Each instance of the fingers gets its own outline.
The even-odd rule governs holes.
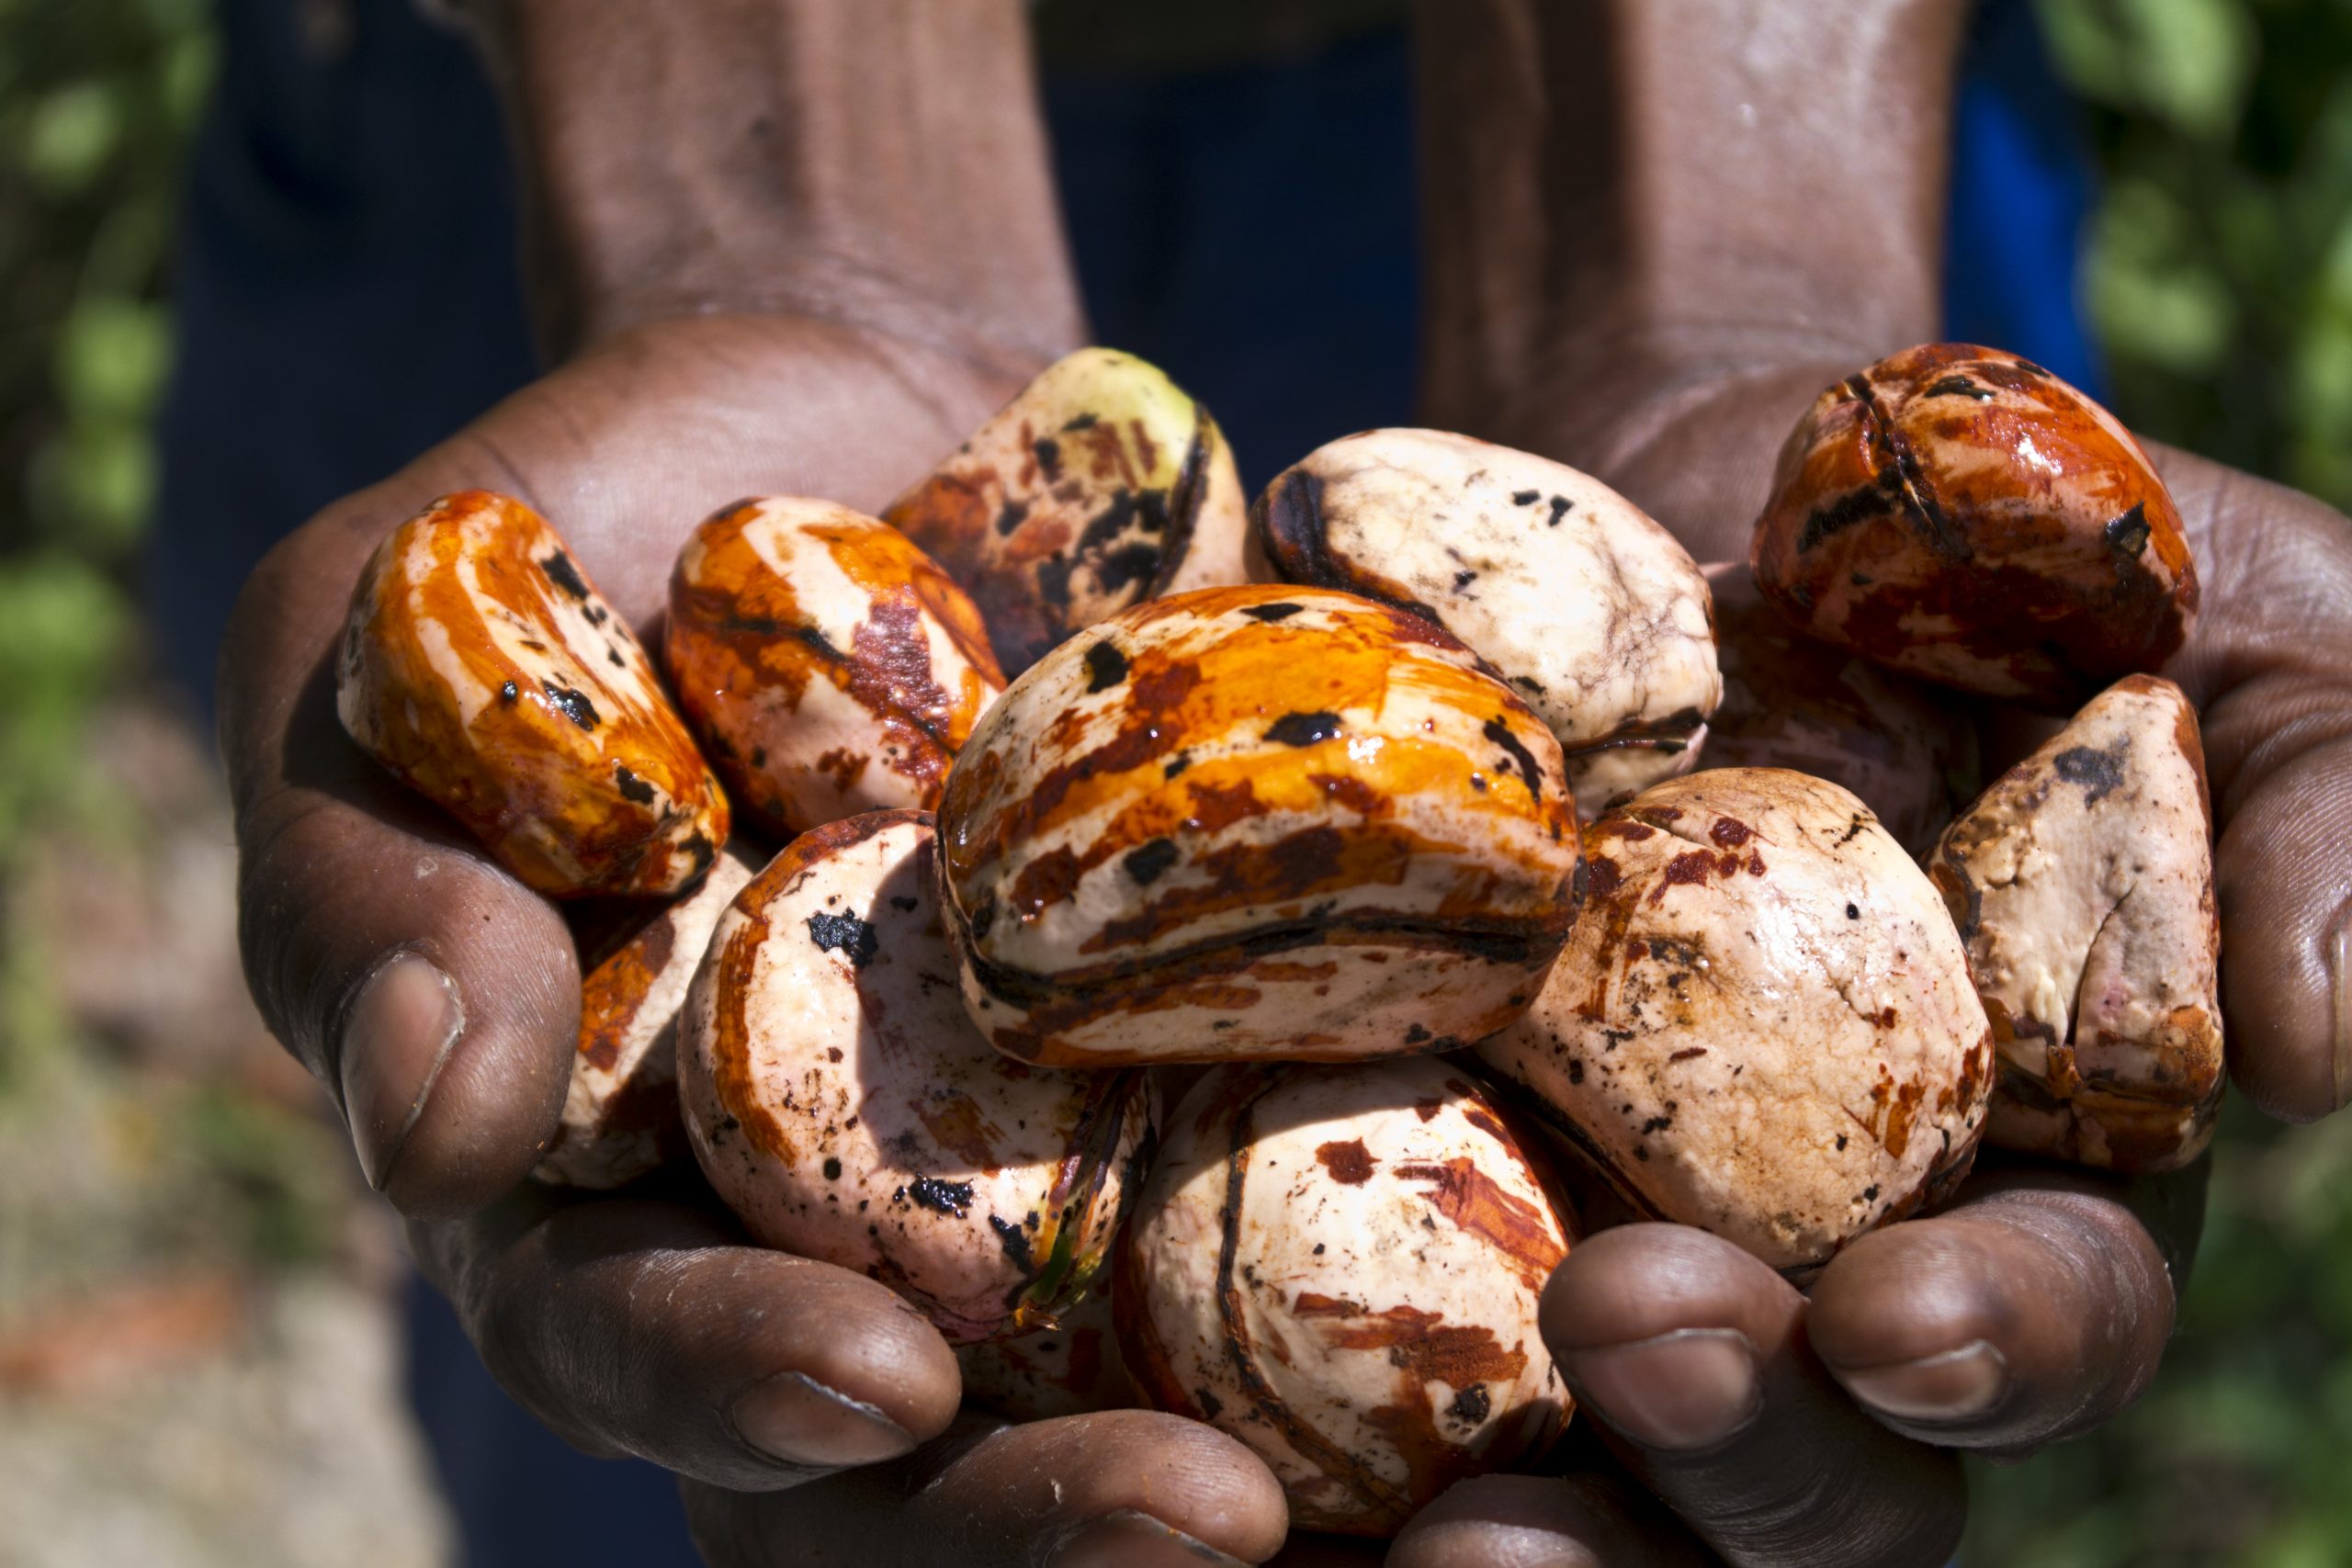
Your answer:
[[[2203,608],[2189,647],[2170,671],[2199,704],[2217,824],[2216,889],[2225,940],[2222,983],[2233,1077],[2269,1113],[2300,1122],[2328,1114],[2352,1099],[2352,891],[2336,848],[2352,835],[2352,524],[2313,499],[2186,454],[2153,448],[2197,550]]]
[[[1586,1415],[1599,1423],[1613,1452],[1718,1552],[1736,1565],[1931,1567],[1947,1562],[1965,1521],[1965,1490],[1955,1458],[1887,1430],[1853,1405],[1805,1343],[1804,1298],[1780,1276],[1727,1242],[1689,1227],[1638,1224],[1604,1232],[1579,1245],[1553,1276],[1542,1305],[1543,1334]]]
[[[2123,1183],[2052,1170],[2018,1176],[1949,1212],[1863,1235],[1832,1261],[1814,1286],[1808,1328],[1813,1347],[1853,1398],[1894,1430],[1939,1444],[2018,1453],[2097,1427],[2135,1399],[2154,1373],[2174,1320],[2174,1289],[2162,1247],[2123,1197]]]
[[[953,1353],[928,1323],[883,1285],[837,1268],[746,1245],[715,1214],[677,1202],[604,1199],[564,1206],[530,1190],[479,1217],[453,1224],[411,1225],[412,1242],[427,1271],[451,1297],[491,1371],[512,1395],[566,1439],[594,1454],[634,1454],[689,1476],[741,1490],[795,1485],[839,1468],[899,1458],[944,1429],[955,1416],[961,1388]]]
[[[688,1511],[696,1544],[713,1568],[763,1568],[783,1564],[978,1568],[1201,1568],[1267,1562],[1283,1544],[1287,1516],[1280,1486],[1242,1445],[1200,1423],[1147,1411],[1118,1411],[1014,1426],[967,1416],[943,1440],[903,1463],[852,1472],[788,1492],[751,1495],[689,1486]]]
[[[1493,1475],[1458,1483],[1416,1517],[1397,1539],[1386,1561],[1387,1568],[1707,1568],[1717,1561],[1664,1506],[1624,1476],[1612,1471],[1560,1477]]]
[[[2227,940],[2222,978],[2233,1076],[2249,1097],[2270,1114],[2306,1122],[2339,1110],[2352,1093],[2352,886],[2346,883],[2341,847],[2352,834],[2352,733],[2340,734],[2268,772],[2237,801],[2216,846],[2216,889]],[[2274,727],[2280,739],[2316,726],[2352,732],[2352,688],[2327,695],[2327,711],[2291,715],[2279,706],[2248,701],[2239,717]],[[2322,699],[2310,693],[2301,702],[2316,710]]]

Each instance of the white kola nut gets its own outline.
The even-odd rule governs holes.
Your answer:
[[[1987,1137],[1999,1145],[2130,1172],[2171,1169],[2191,1161],[2210,1141],[2224,1086],[2224,1048],[2217,990],[2220,936],[2211,848],[2211,814],[2198,719],[2184,693],[2161,677],[2130,676],[2090,701],[2061,732],[1998,781],[1942,838],[1928,863],[1965,941],[1979,992],[1989,1013],[2002,1068]]]
[[[1792,1274],[1817,1268],[1856,1235],[1905,1215],[1956,1183],[1969,1168],[1983,1127],[1992,1067],[1991,1033],[1957,933],[1934,886],[1853,795],[1816,778],[1776,769],[1717,769],[1657,785],[1585,829],[1589,903],[1542,996],[1524,1020],[1478,1047],[1485,1062],[1526,1089],[1533,1107],[1636,1207],[1661,1219],[1705,1227]]]
[[[1216,1426],[1257,1450],[1284,1484],[1296,1527],[1385,1537],[1458,1479],[1522,1463],[1541,1453],[1565,1421],[1570,1403],[1538,1331],[1539,1295],[1572,1239],[1526,1154],[1461,1067],[1437,1057],[1332,1066],[1229,1065],[1210,1070],[1169,1117],[1166,1146],[1121,1247],[1114,1301],[1130,1373],[1148,1403]]]
[[[1707,582],[1686,551],[1664,528],[1600,481],[1557,462],[1448,432],[1381,428],[1327,444],[1273,479],[1253,511],[1254,536],[1278,578],[1353,592],[1432,617],[1494,666],[1558,738],[1579,807],[1589,815],[1615,795],[1642,788],[1692,766],[1721,694]]]
[[[933,828],[925,813],[888,810],[830,823],[800,836],[743,889],[718,925],[688,998],[680,1037],[680,1089],[695,1152],[714,1189],[761,1243],[867,1273],[915,1302],[955,1343],[1016,1335],[1048,1325],[1087,1289],[1108,1250],[1151,1144],[1149,1091],[1140,1073],[1066,1074],[1023,1066],[989,1049],[965,1017],[933,902]]]

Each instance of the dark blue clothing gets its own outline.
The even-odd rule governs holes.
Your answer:
[[[202,704],[234,590],[267,547],[323,503],[382,477],[535,373],[513,246],[513,198],[492,100],[460,42],[418,19],[410,0],[356,0],[356,32],[334,59],[306,56],[287,0],[222,0],[226,69],[197,150],[176,278],[180,355],[162,428],[164,487],[149,562],[158,661]],[[1252,484],[1335,434],[1412,418],[1418,276],[1408,62],[1402,38],[1380,34],[1299,62],[1179,77],[1049,77],[1046,96],[1077,267],[1100,339],[1159,362],[1217,413]],[[2023,0],[1986,0],[1961,92],[1948,272],[1950,335],[2011,347],[2088,388],[2099,383],[2075,301],[2076,240],[2090,193],[2082,147]],[[409,1292],[410,1391],[474,1568],[624,1561],[643,1568],[694,1562],[672,1481],[648,1464],[582,1458],[546,1433],[489,1382],[447,1306],[421,1286]]]

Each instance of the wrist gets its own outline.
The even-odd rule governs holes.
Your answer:
[[[607,0],[462,0],[466,20],[504,98],[516,158],[533,293],[548,346],[557,355],[651,318],[718,312],[790,313],[907,336],[984,360],[1030,358],[1078,336],[1079,312],[1060,231],[1020,0],[667,0],[661,6],[613,5]]]
[[[1574,6],[1494,0],[1465,6],[1423,0],[1421,17],[1428,285],[1425,388],[1432,419],[1552,452],[1618,483],[1694,416],[1732,417],[1738,450],[1702,467],[1765,471],[1788,423],[1827,381],[1935,331],[1951,85],[1964,0],[1853,0],[1826,26],[1822,13],[1765,0],[1598,0]]]

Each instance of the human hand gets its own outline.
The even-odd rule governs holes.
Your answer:
[[[802,493],[878,508],[1083,332],[1059,244],[1016,3],[941,8],[884,0],[705,0],[620,9],[584,0],[502,0],[472,8],[520,131],[542,310],[558,368],[395,475],[329,508],[273,552],[244,590],[222,662],[222,743],[237,802],[243,950],[254,993],[277,1035],[320,1077],[346,1116],[368,1179],[406,1214],[420,1267],[452,1297],[492,1372],[547,1425],[592,1453],[641,1455],[710,1486],[776,1489],[843,1467],[906,1455],[950,1428],[961,1393],[953,1354],[929,1325],[886,1288],[848,1271],[752,1247],[690,1175],[667,1190],[583,1200],[523,1182],[555,1125],[576,1048],[580,975],[564,912],[530,891],[345,739],[334,719],[330,659],[361,563],[386,532],[439,493],[481,485],[517,495],[555,523],[605,595],[650,644],[675,549],[704,513],[747,494]],[[1172,1418],[1128,1416],[1126,1445],[1087,1439],[1057,1451],[1070,1469],[1054,1529],[1084,1524],[1091,1507],[1139,1509],[1214,1543],[1262,1556],[1272,1481],[1239,1446]],[[1122,1454],[1175,1455],[1193,1491],[1173,1493]],[[1035,1450],[997,1450],[1049,1482]],[[1005,1539],[1046,1527],[1007,1515]]]

